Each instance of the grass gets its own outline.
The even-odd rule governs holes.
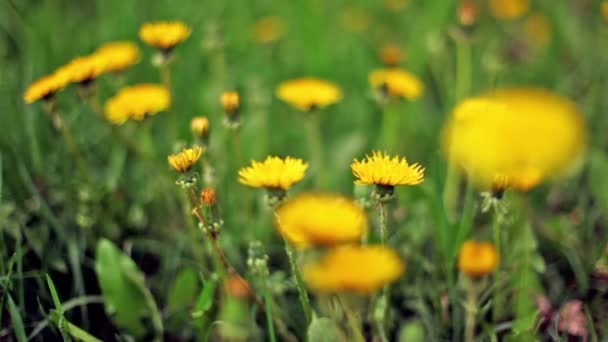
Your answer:
[[[394,12],[383,4],[396,1],[190,1],[67,1],[0,0],[0,297],[0,337],[22,341],[35,330],[34,340],[74,339],[124,340],[128,335],[140,340],[216,340],[221,337],[234,339],[331,341],[353,332],[336,298],[310,295],[317,314],[309,328],[281,239],[276,233],[262,193],[237,183],[237,170],[252,159],[263,160],[268,154],[297,156],[311,161],[306,117],[274,97],[275,87],[282,81],[299,76],[315,76],[335,82],[344,90],[343,101],[318,112],[322,152],[322,189],[315,174],[294,187],[292,193],[315,189],[362,197],[368,190],[354,185],[349,164],[378,146],[384,108],[377,103],[368,84],[368,72],[383,65],[377,54],[385,43],[398,43],[408,54],[403,66],[422,78],[426,86],[423,98],[389,107],[391,114],[399,115],[395,151],[426,167],[425,182],[417,187],[397,188],[397,202],[389,204],[389,242],[407,261],[407,274],[390,288],[388,340],[464,340],[466,306],[455,261],[460,244],[467,238],[492,240],[494,218],[479,211],[481,198],[472,186],[452,185],[454,202],[444,202],[444,192],[449,188],[448,165],[439,150],[438,138],[442,123],[458,100],[502,85],[534,85],[551,89],[576,101],[588,120],[589,152],[580,173],[559,183],[545,184],[526,194],[506,193],[512,220],[501,226],[501,275],[480,293],[475,337],[480,340],[566,340],[568,332],[543,322],[534,298],[547,298],[554,314],[577,299],[582,303],[589,339],[608,337],[606,297],[606,215],[608,208],[607,100],[603,93],[608,69],[603,51],[608,32],[597,1],[533,1],[532,11],[547,14],[552,26],[552,41],[543,47],[525,44],[524,21],[498,22],[482,12],[470,43],[455,39],[457,1],[410,1],[408,7]],[[161,75],[151,62],[154,50],[140,42],[136,33],[143,22],[161,19],[180,19],[192,27],[192,36],[175,50],[175,61],[171,65],[173,107],[140,125],[130,123],[117,129],[150,155],[140,156],[113,135],[111,126],[88,104],[81,101],[72,87],[58,94],[59,106],[90,175],[85,178],[40,104],[25,105],[22,96],[28,84],[77,56],[87,54],[106,41],[125,40],[137,41],[143,53],[140,63],[127,71],[121,80],[107,75],[96,81],[97,94],[102,103],[124,84],[161,81]],[[165,157],[191,142],[190,119],[197,115],[208,115],[212,125],[208,161],[213,167],[223,226],[218,240],[230,263],[257,289],[261,302],[229,298],[209,240],[199,232]],[[242,94],[242,125],[237,138],[222,126],[221,92],[236,89]],[[279,16],[287,28],[280,41],[262,46],[252,38],[252,25],[266,15]],[[378,336],[368,306],[356,301],[365,337]],[[368,22],[360,32],[348,30],[348,16],[354,9]],[[377,215],[369,210],[373,241],[379,241]],[[249,252],[252,241],[261,241],[263,252]],[[260,263],[267,262],[268,274],[259,271]]]

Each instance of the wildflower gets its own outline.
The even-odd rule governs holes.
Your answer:
[[[470,27],[474,26],[478,18],[479,10],[475,0],[463,0],[459,6],[458,15],[458,22],[464,27]]]
[[[551,41],[552,37],[552,30],[551,23],[548,17],[541,13],[535,13],[527,17],[524,28],[526,37],[530,44],[532,44],[534,47],[547,45]]]
[[[167,110],[170,106],[171,100],[169,91],[163,86],[152,84],[140,84],[121,89],[115,96],[106,101],[105,106],[105,114],[107,119],[114,124],[122,124],[129,119],[133,119],[137,121],[142,121],[147,117],[156,114],[161,111]]]
[[[277,17],[270,16],[259,19],[254,25],[252,32],[253,37],[255,41],[261,44],[269,44],[280,40],[283,34],[284,30],[284,25],[281,19]]]
[[[607,19],[608,21],[608,0],[603,0],[601,4],[601,11],[602,15],[606,21]]]
[[[406,70],[398,68],[390,68],[375,70],[369,75],[369,81],[373,88],[380,90],[383,94],[392,97],[399,97],[411,100],[414,100],[420,97],[423,93],[424,89],[424,85],[420,79]]]
[[[385,65],[390,66],[395,66],[401,63],[405,58],[405,53],[399,45],[395,44],[387,44],[382,47],[379,54],[382,61]]]
[[[305,265],[303,269],[303,276],[308,286],[320,292],[353,292],[363,294],[368,294],[378,290],[402,276],[405,271],[404,263],[398,254],[392,249],[382,246],[342,246],[331,250],[318,262]]]
[[[146,23],[140,28],[139,35],[142,40],[148,44],[157,48],[166,53],[169,53],[174,47],[187,39],[191,33],[191,28],[184,23],[179,21],[160,21],[156,22]]]
[[[216,202],[216,194],[214,189],[211,188],[207,188],[202,191],[201,192],[201,203],[206,206],[211,206],[215,204]]]
[[[191,121],[191,130],[194,135],[198,138],[206,141],[209,135],[210,125],[208,118],[204,116],[196,116],[198,117],[194,117]]]
[[[168,161],[173,169],[180,173],[185,173],[191,170],[201,156],[203,152],[202,148],[198,146],[195,146],[191,148],[184,148],[181,152],[174,154],[168,156]]]
[[[521,17],[529,11],[531,0],[490,0],[490,10],[493,16],[498,19],[505,20],[513,20],[517,19]]]
[[[495,247],[491,242],[478,242],[470,240],[464,242],[460,250],[458,261],[458,267],[461,272],[471,277],[482,277],[491,273],[498,268],[499,260],[499,256]]]
[[[368,227],[365,211],[357,205],[354,201],[341,195],[305,193],[285,202],[276,210],[277,228],[280,233],[292,243],[302,247],[313,245],[327,246],[358,241],[367,233]]]
[[[277,97],[298,109],[307,112],[336,103],[342,98],[342,93],[339,87],[330,82],[315,78],[306,77],[283,82],[278,87],[276,93]]]
[[[495,90],[483,95],[465,100],[458,105],[444,127],[442,137],[442,146],[445,154],[468,173],[469,177],[482,188],[491,188],[498,177],[503,177],[508,187],[526,191],[530,189],[546,179],[554,179],[571,173],[580,163],[586,144],[586,129],[583,117],[573,102],[543,89],[527,88],[505,88]]]
[[[27,89],[24,95],[24,101],[29,104],[41,99],[45,100],[49,100],[59,91],[63,89],[67,85],[69,81],[64,74],[58,73],[56,72],[41,78],[30,85]]]
[[[308,164],[301,159],[289,157],[281,158],[272,156],[268,156],[263,162],[252,161],[251,166],[239,169],[239,183],[253,187],[260,187],[264,188],[288,190],[293,184],[297,183],[303,179],[308,168]]]
[[[139,62],[140,58],[140,52],[138,47],[133,42],[125,41],[119,41],[107,43],[98,48],[95,53],[103,62],[103,72],[120,72]]]
[[[240,107],[240,97],[238,92],[234,91],[223,92],[220,99],[224,110],[228,115],[232,115],[239,111]]]
[[[88,85],[97,77],[105,71],[106,61],[97,55],[93,54],[82,57],[77,57],[64,66],[60,67],[57,71],[57,73],[61,73],[72,83],[77,83],[83,85]]]

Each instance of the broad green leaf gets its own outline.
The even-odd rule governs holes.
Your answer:
[[[196,320],[202,318],[205,313],[210,310],[213,304],[213,301],[217,286],[217,279],[214,277],[212,277],[203,284],[203,288],[197,299],[196,304],[192,312],[192,317]]]
[[[162,336],[162,320],[158,309],[150,292],[146,287],[143,275],[131,258],[124,254],[108,240],[102,239],[98,242],[95,268],[104,299],[107,313],[119,327],[127,329],[133,335],[140,338],[145,334],[147,329],[143,322],[148,319],[152,322],[157,336]]]
[[[177,275],[168,295],[168,307],[171,312],[184,311],[193,304],[199,290],[200,285],[197,273],[191,268],[185,268]]]
[[[339,327],[337,323],[328,318],[324,317],[318,318],[314,317],[308,328],[307,335],[307,341],[324,342],[334,342],[347,341],[343,331]]]

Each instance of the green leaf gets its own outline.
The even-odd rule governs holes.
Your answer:
[[[425,341],[424,327],[420,321],[413,321],[407,323],[401,327],[400,331],[399,329],[398,341],[403,342],[421,342]]]
[[[101,342],[103,341],[95,337],[84,330],[75,325],[61,317],[59,313],[55,311],[51,311],[51,318],[55,324],[60,325],[61,320],[63,320],[63,324],[66,326],[69,333],[72,337],[78,340],[85,342]]]
[[[143,324],[144,320],[151,320],[157,336],[162,336],[163,327],[160,313],[150,292],[145,285],[144,276],[130,257],[124,254],[107,239],[102,239],[98,242],[95,268],[104,299],[107,313],[119,327],[127,329],[133,335],[141,338],[146,333],[147,327]]]
[[[328,318],[324,317],[318,318],[314,317],[308,328],[307,335],[307,341],[324,342],[328,342],[347,341],[343,331],[339,327],[337,323],[332,320]]]
[[[185,268],[177,275],[168,295],[168,307],[170,312],[185,311],[194,301],[199,290],[200,286],[198,276],[195,270],[191,268]]]
[[[10,294],[7,294],[8,301],[8,305],[9,313],[11,317],[11,322],[18,342],[27,342],[27,338],[25,332],[24,326],[19,309],[14,302]]]
[[[197,320],[203,317],[206,312],[210,310],[213,304],[213,301],[217,286],[218,281],[216,277],[212,277],[204,283],[203,288],[197,299],[196,304],[191,314],[194,319]]]

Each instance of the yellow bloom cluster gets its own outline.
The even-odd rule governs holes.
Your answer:
[[[191,148],[184,148],[181,152],[174,154],[168,156],[168,161],[172,168],[176,171],[180,173],[185,173],[191,170],[192,168],[200,158],[203,152],[202,148],[198,146],[195,146]]]
[[[147,117],[168,109],[171,103],[170,93],[164,86],[152,84],[139,84],[121,89],[115,96],[106,101],[105,106],[105,113],[107,120],[114,124],[122,124],[130,119],[141,121]]]
[[[311,245],[330,246],[343,243],[358,242],[367,233],[368,227],[367,220],[364,210],[353,201],[341,195],[329,194],[305,193],[294,198],[281,205],[276,211],[277,228],[280,233],[292,243],[301,247],[306,247]]]
[[[339,87],[330,82],[314,78],[307,77],[286,81],[280,84],[277,90],[276,94],[278,98],[288,103],[298,109],[304,111],[310,111],[318,108],[322,108],[338,102],[342,97],[342,93]]]
[[[158,22],[154,22],[146,23],[140,28],[139,35],[144,42],[152,46],[162,50],[169,51],[177,45],[186,40],[191,35],[191,28],[182,22],[176,21],[160,21]]]
[[[499,255],[494,245],[490,242],[478,242],[470,240],[464,242],[460,250],[458,261],[458,267],[461,272],[472,277],[479,277],[487,275],[495,271],[499,264]]]
[[[364,160],[360,161],[356,159],[351,165],[352,170],[357,179],[355,181],[356,184],[370,184],[387,186],[406,185],[415,185],[421,183],[424,179],[424,168],[418,164],[408,164],[406,158],[397,156],[391,157],[386,153],[377,151],[373,151],[371,157],[367,155]]]
[[[567,99],[542,89],[530,88],[506,88],[495,90],[477,97],[467,99],[458,105],[444,127],[442,137],[442,147],[449,159],[461,166],[480,187],[491,188],[496,179],[501,177],[511,187],[522,190],[527,190],[539,183],[544,179],[557,177],[568,173],[578,165],[586,145],[586,129],[583,117],[574,103]]]
[[[269,156],[262,162],[252,161],[251,166],[243,168],[239,170],[239,183],[253,187],[272,189],[277,189],[288,190],[294,184],[303,179],[308,168],[308,164],[301,159],[289,157],[283,158],[273,156]]]
[[[420,79],[411,73],[401,68],[389,68],[387,69],[380,69],[372,71],[369,76],[369,81],[373,88],[386,92],[389,96],[414,100],[420,97],[424,91],[424,84]]]
[[[383,246],[351,246],[338,247],[331,250],[318,262],[307,264],[303,269],[303,277],[310,287],[320,292],[339,292],[343,291],[368,294],[377,290],[401,277],[405,270],[405,265],[397,253],[391,249]]]

